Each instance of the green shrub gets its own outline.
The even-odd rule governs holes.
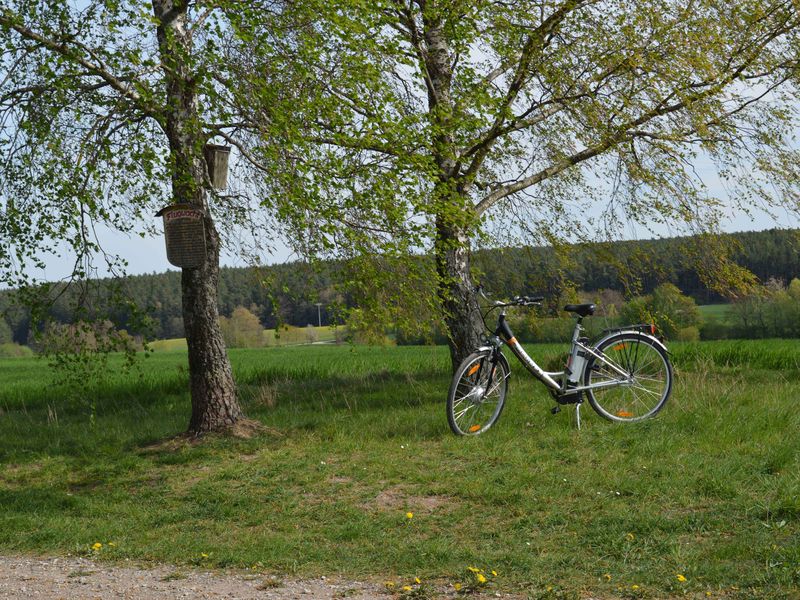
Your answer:
[[[678,341],[682,341],[693,342],[700,340],[700,331],[698,327],[694,326],[687,326],[689,327],[680,328],[677,332],[674,339]]]
[[[736,337],[753,338],[793,338],[800,337],[800,280],[795,278],[786,286],[783,281],[771,279],[750,295],[738,300],[732,305],[731,320]]]
[[[728,339],[733,337],[734,328],[729,324],[713,315],[705,315],[699,329],[700,336],[702,340],[717,340]]]
[[[0,358],[30,357],[34,355],[34,353],[29,347],[10,342],[0,344]]]
[[[243,307],[236,307],[233,311],[230,318],[220,317],[220,327],[227,346],[234,348],[256,348],[264,345],[264,339],[263,328],[260,323],[257,316],[247,309]]]
[[[654,322],[662,333],[670,339],[678,339],[679,332],[683,329],[692,328],[697,329],[701,322],[699,310],[693,298],[683,295],[675,285],[668,283],[657,286],[650,295],[634,298],[621,309],[623,320],[630,322]]]

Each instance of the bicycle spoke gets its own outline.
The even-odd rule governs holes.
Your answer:
[[[602,358],[595,358],[586,383],[600,386],[589,390],[588,395],[591,404],[601,415],[613,420],[624,421],[640,420],[653,414],[662,406],[669,392],[670,375],[667,361],[660,350],[646,338],[628,339],[624,334],[616,338],[611,338],[604,347],[597,347]],[[628,374],[623,376],[613,370],[618,368]],[[616,381],[620,385],[612,385]]]
[[[472,408],[475,406],[470,404],[470,405],[454,415],[457,420],[459,419],[465,414]]]
[[[651,381],[661,383],[665,382],[663,377],[648,377],[641,375],[636,374],[635,378],[639,381]]]
[[[661,394],[658,392],[647,388],[642,386],[633,385],[631,389],[637,389],[646,392],[655,396],[656,397],[660,397]]]
[[[453,431],[459,434],[475,434],[480,433],[492,425],[498,417],[502,409],[505,397],[509,373],[503,362],[488,362],[486,355],[473,359],[460,367],[458,381],[452,386],[448,402],[448,420]]]

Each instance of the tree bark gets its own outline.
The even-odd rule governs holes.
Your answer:
[[[188,1],[153,0],[153,10],[158,23],[157,35],[166,83],[166,106],[162,120],[169,143],[172,166],[172,194],[175,202],[192,204],[203,210],[207,252],[205,263],[196,269],[183,269],[181,281],[183,318],[188,350],[192,413],[188,428],[190,433],[210,432],[232,426],[242,417],[228,356],[219,326],[218,293],[220,240],[207,206],[204,186],[206,170],[203,148],[205,141],[198,113],[198,97],[191,63],[192,44],[186,21]]]
[[[474,286],[471,275],[470,254],[470,243],[467,235],[448,226],[440,217],[437,221],[437,237],[435,253],[438,279],[439,283],[438,290],[440,301],[444,310],[444,319],[448,332],[448,341],[452,368],[454,372],[463,360],[481,344],[484,327],[480,314]]]
[[[480,316],[471,275],[469,231],[473,216],[461,173],[461,166],[456,159],[457,152],[453,134],[452,77],[452,60],[449,43],[445,35],[441,18],[424,18],[425,66],[427,74],[429,113],[434,126],[433,151],[438,170],[438,181],[432,198],[436,224],[436,238],[434,251],[437,270],[439,299],[443,307],[453,372],[480,343],[484,327]]]
[[[206,241],[208,252],[205,264],[196,269],[182,269],[182,310],[188,350],[192,412],[188,430],[193,433],[209,432],[232,426],[243,416],[237,398],[231,366],[219,326],[218,297],[219,263],[219,237],[210,217],[205,217]]]

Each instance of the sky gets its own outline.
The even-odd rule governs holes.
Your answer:
[[[167,261],[161,217],[153,217],[160,235],[142,238],[137,235],[127,235],[101,226],[97,227],[98,238],[107,253],[119,256],[129,262],[125,273],[132,275],[159,273],[180,270]],[[787,211],[774,217],[762,212],[754,212],[750,215],[731,209],[729,216],[721,225],[723,231],[732,232],[762,230],[773,228],[800,228],[800,217]],[[35,275],[38,280],[53,281],[68,279],[75,260],[66,251],[61,256],[47,257],[45,270],[36,270]],[[707,187],[710,195],[723,199],[729,197],[711,162],[700,160],[695,165],[697,172]],[[299,257],[285,246],[278,243],[273,254],[262,257],[263,264],[278,264],[295,260]],[[228,267],[244,267],[250,264],[234,253],[222,251],[221,264]],[[622,239],[648,239],[653,237],[652,232],[630,226]],[[95,261],[96,277],[106,277],[112,275],[101,258]],[[668,238],[676,234],[664,228],[656,234]]]
[[[159,236],[143,239],[137,236],[129,236],[106,229],[98,228],[100,240],[104,249],[107,253],[118,255],[128,261],[127,274],[137,274],[156,273],[177,269],[167,262],[163,236]],[[769,215],[756,213],[752,216],[732,211],[726,223],[722,223],[722,229],[729,232],[738,231],[760,230],[776,227],[800,227],[797,216],[786,213],[777,222]],[[70,274],[73,264],[72,259],[65,253],[64,257],[47,257],[47,268],[34,274],[39,279],[53,281],[65,278]],[[727,196],[714,171],[709,165],[695,164],[696,169],[706,184],[711,195],[722,198]],[[285,247],[279,246],[272,255],[263,257],[266,263],[282,263],[297,258]],[[222,264],[226,266],[246,266],[246,261],[232,254],[223,254]],[[625,235],[625,239],[646,239],[652,237],[649,231],[630,228]],[[101,260],[96,260],[97,276],[106,276],[110,273],[105,269]],[[76,0],[77,9],[83,8],[87,3],[82,0]],[[667,236],[672,234],[665,228],[660,234]],[[156,221],[160,229],[159,217]]]
[[[128,236],[109,229],[97,229],[106,252],[117,254],[128,261],[127,274],[142,274],[159,273],[169,270],[179,270],[167,261],[163,236],[142,239],[138,236]],[[780,216],[777,222],[769,215],[756,213],[751,216],[740,212],[731,211],[729,218],[723,225],[723,231],[730,232],[760,230],[775,228],[800,228],[800,218],[787,212]],[[69,275],[72,265],[72,259],[68,256],[48,258],[46,271],[37,272],[37,277],[49,281],[63,279]],[[266,264],[283,263],[297,258],[286,246],[279,246],[273,255],[264,257]],[[248,264],[245,260],[234,255],[224,254],[221,260],[222,266],[243,267]],[[717,194],[722,193],[722,186],[710,172],[704,179],[709,187],[710,193]],[[629,239],[646,239],[653,236],[648,232],[631,229],[625,237]],[[98,276],[108,276],[109,272],[102,268],[102,261],[97,261]],[[664,235],[668,236],[670,232],[664,231]]]

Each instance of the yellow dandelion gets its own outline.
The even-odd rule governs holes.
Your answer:
[[[635,584],[631,586],[631,589],[634,590],[638,590],[639,588],[639,586]]]
[[[99,542],[95,542],[92,546],[93,551],[94,550],[98,550],[102,548],[103,544]]]
[[[117,545],[113,542],[108,542],[108,546],[113,547],[114,547]]]
[[[547,586],[546,591],[549,592],[553,591],[553,587],[551,586]]]
[[[413,513],[409,511],[409,512],[406,513],[406,518],[410,520],[411,519],[414,517]]]
[[[676,577],[679,582],[686,582],[687,580],[685,576],[681,574],[676,574]]]
[[[388,581],[384,582],[384,584],[387,589],[391,589],[395,587],[395,582],[391,581]]]
[[[706,597],[711,597],[711,595],[712,595],[710,591],[706,591],[705,594]]]
[[[483,574],[479,573],[476,575],[476,579],[479,584],[485,584],[487,581],[486,577]]]
[[[415,582],[416,584],[420,584],[422,583],[419,577],[415,577]]]
[[[402,590],[407,592],[412,591],[412,587],[408,585],[404,586],[403,586]]]
[[[453,586],[456,591],[460,591],[462,587],[462,584],[457,582],[453,584]]]
[[[492,576],[497,577],[498,575],[498,573],[494,570],[491,571]]]
[[[627,533],[625,537],[627,541],[632,541],[635,539],[635,535],[633,533],[629,532],[630,533]]]
[[[481,570],[477,568],[471,566],[467,569],[473,573],[480,573]]]
[[[205,553],[201,553],[201,558],[209,558],[209,554]]]
[[[608,573],[607,573],[603,575],[603,579],[604,578],[606,582],[610,582],[612,580],[612,576]]]

